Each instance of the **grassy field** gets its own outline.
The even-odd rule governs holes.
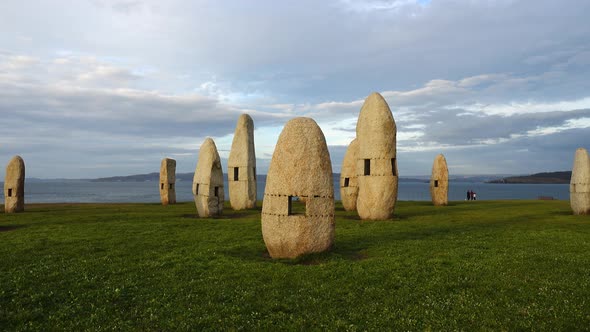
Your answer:
[[[336,239],[333,251],[294,260],[272,260],[267,255],[260,228],[259,210],[240,212],[227,208],[222,219],[198,219],[192,202],[166,207],[155,204],[76,204],[27,205],[27,212],[16,215],[0,215],[0,330],[275,330],[291,329],[314,330],[516,330],[590,330],[590,216],[572,216],[567,201],[478,201],[453,203],[447,207],[433,207],[427,202],[399,202],[393,221],[361,222],[355,213],[347,213],[337,204]]]

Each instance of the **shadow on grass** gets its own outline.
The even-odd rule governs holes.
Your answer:
[[[574,216],[573,212],[570,210],[563,210],[559,211],[553,211],[549,212],[550,215],[563,216]]]
[[[212,220],[219,219],[237,219],[249,217],[252,217],[253,214],[246,211],[242,212],[233,211],[230,213],[222,213],[224,214],[208,217],[202,218],[197,215],[199,214],[182,214],[181,216],[182,218],[191,219]]]
[[[290,265],[303,265],[307,266],[322,265],[329,262],[341,260],[352,261],[360,261],[368,258],[368,254],[364,250],[351,250],[347,248],[343,248],[335,247],[326,252],[320,253],[315,253],[303,255],[294,259],[273,259],[266,249],[260,250],[260,248],[254,249],[251,247],[236,247],[223,251],[224,254],[242,260],[258,262],[263,262]]]
[[[13,231],[22,228],[27,227],[23,225],[7,225],[5,226],[0,226],[0,232],[4,232]]]

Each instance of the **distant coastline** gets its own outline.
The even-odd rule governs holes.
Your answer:
[[[558,172],[550,172],[538,173],[530,175],[524,176],[518,176],[508,177],[500,179],[488,181],[486,183],[508,184],[566,184],[570,183],[571,171],[560,171]]]
[[[159,173],[154,172],[152,173],[140,174],[121,176],[104,177],[93,179],[89,179],[86,181],[97,182],[155,182],[159,181]],[[484,183],[488,181],[501,178],[501,176],[488,175],[484,176],[466,176],[451,178],[450,181],[457,182],[461,182]],[[416,176],[412,177],[400,177],[399,182],[411,182],[428,183],[430,180],[430,176]],[[177,173],[176,176],[177,181],[187,181],[192,182],[194,173]],[[259,180],[265,181],[266,177],[266,174],[257,174]],[[340,178],[340,173],[334,173],[333,176],[336,181]],[[224,178],[227,178],[227,174],[224,174]]]
[[[547,172],[528,175],[456,175],[448,181],[459,183],[477,183],[500,184],[569,184],[571,176],[571,171],[559,171],[557,172]],[[159,181],[159,173],[153,171],[152,173],[117,176],[105,177],[90,179],[92,178],[78,179],[53,179],[27,178],[26,182],[77,182],[81,181],[86,182],[155,182]],[[422,175],[421,176],[399,177],[399,182],[427,183],[431,180],[429,175]],[[194,173],[176,173],[176,179],[180,182],[192,182]],[[266,174],[257,174],[258,181],[266,182]],[[339,183],[340,173],[334,173],[333,176],[336,183]],[[227,174],[224,174],[224,178],[227,178]]]

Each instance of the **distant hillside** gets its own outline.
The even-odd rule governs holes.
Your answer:
[[[93,182],[142,182],[151,181],[155,182],[159,181],[159,173],[155,172],[153,173],[144,174],[140,174],[125,176],[118,176],[99,178],[91,180]],[[194,173],[176,173],[176,179],[180,181],[192,181]]]
[[[89,181],[96,182],[151,182],[151,181],[155,182],[159,181],[159,173],[155,172],[153,173],[144,174],[140,174],[125,176],[120,176],[106,177],[94,179]],[[193,179],[194,173],[177,173],[176,176],[177,181],[192,181]],[[425,179],[411,178],[400,178],[400,182],[428,182],[430,181]],[[264,174],[258,174],[258,180],[266,180],[266,175]],[[334,173],[333,176],[336,182],[340,177],[340,173]],[[224,179],[227,179],[227,174],[224,174]]]
[[[496,180],[488,181],[488,183],[498,183],[521,184],[569,184],[571,176],[571,171],[562,171],[560,172],[547,172],[534,174],[526,176],[518,176],[508,177],[501,179]]]
[[[89,180],[92,182],[155,182],[159,181],[159,173],[155,172],[153,173],[144,174],[140,174],[125,176],[120,176],[106,177]],[[193,182],[194,173],[176,173],[176,181],[186,181]],[[257,175],[259,179],[265,179],[267,175],[261,175]],[[227,179],[227,174],[224,173],[224,179]]]

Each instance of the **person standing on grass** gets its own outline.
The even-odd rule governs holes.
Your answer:
[[[476,200],[476,194],[474,191],[472,194],[473,198],[471,199]]]
[[[468,189],[467,194],[467,198],[465,199],[470,200],[470,192]]]

